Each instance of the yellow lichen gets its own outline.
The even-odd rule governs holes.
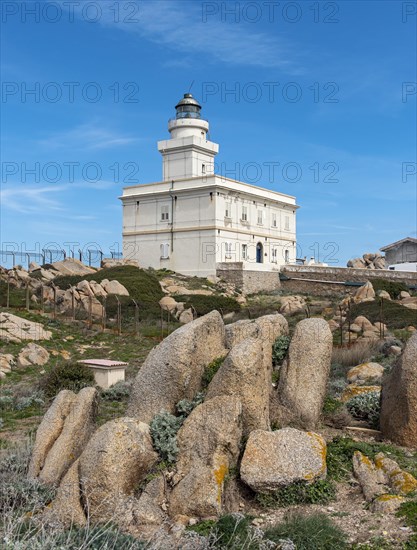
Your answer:
[[[325,442],[322,437],[318,434],[314,432],[307,432],[307,434],[313,441],[313,447],[317,450],[319,455],[321,459],[321,467],[320,471],[318,475],[321,476],[326,473],[326,467],[327,447]],[[304,477],[305,480],[309,481],[318,476],[316,472],[308,472]]]
[[[341,397],[341,401],[345,403],[357,395],[374,392],[381,392],[381,386],[362,386],[351,384],[346,388]]]
[[[397,493],[404,494],[406,495],[413,492],[417,490],[417,480],[410,474],[407,472],[401,471],[394,475],[390,476],[390,483]]]
[[[219,505],[221,505],[222,495],[223,484],[227,473],[228,473],[228,468],[226,464],[222,463],[218,468],[214,470],[214,475],[218,488],[218,493],[217,500]]]
[[[402,500],[401,496],[388,494],[384,494],[379,496],[374,500],[376,500],[382,502],[393,500]]]
[[[355,451],[354,454],[354,456],[358,458],[360,462],[361,462],[367,466],[369,468],[373,469],[374,465],[370,459],[365,455],[359,451]]]

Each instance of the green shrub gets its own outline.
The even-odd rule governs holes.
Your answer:
[[[416,311],[408,308],[396,302],[384,300],[383,305],[383,321],[387,324],[390,329],[401,329],[411,325],[417,328],[417,318]],[[364,315],[366,317],[373,323],[380,321],[381,319],[380,300],[376,299],[375,301],[369,302],[363,302],[358,304],[354,304],[351,308],[351,317],[353,319],[360,315]]]
[[[29,445],[21,444],[7,451],[0,461],[0,515],[15,513],[22,514],[28,512],[39,511],[55,497],[56,490],[50,486],[44,485],[37,480],[32,480],[28,479],[26,474],[30,459],[32,449]]]
[[[281,488],[271,493],[266,494],[258,493],[256,497],[257,501],[264,507],[285,507],[298,504],[326,504],[335,499],[336,493],[336,489],[333,483],[327,480],[320,480],[310,484],[304,481],[299,481],[287,486]]]
[[[339,410],[343,407],[343,403],[339,400],[329,396],[326,396],[323,407],[323,413],[326,414],[331,414],[338,411]]]
[[[188,527],[187,530],[206,537],[206,543],[205,548],[216,548],[226,550],[260,550],[264,548],[270,548],[270,544],[262,544],[263,540],[263,534],[260,530],[256,530],[251,524],[251,517],[236,513],[223,516],[216,521],[209,520],[203,521],[193,526]]]
[[[9,290],[9,308],[16,308],[25,307],[26,301],[26,289],[20,289],[13,287],[10,283]],[[0,307],[6,307],[7,303],[7,283],[2,280],[0,282]]]
[[[195,310],[198,316],[204,315],[214,310],[216,310],[223,314],[234,312],[238,312],[241,308],[240,304],[236,300],[235,298],[222,296],[210,295],[212,296],[198,295],[179,295],[174,298],[179,302],[185,302],[186,306],[184,307],[193,307]]]
[[[45,374],[40,380],[39,384],[44,393],[48,397],[55,397],[61,390],[66,389],[76,392],[85,387],[95,385],[94,375],[91,369],[78,363],[64,363],[54,367]]]
[[[371,392],[357,395],[350,399],[346,404],[347,409],[354,418],[368,421],[371,426],[377,429],[379,425],[380,407],[380,393],[375,391],[376,392]]]
[[[177,412],[180,416],[187,417],[193,410],[196,407],[204,401],[204,394],[199,391],[193,400],[189,400],[185,399],[180,401],[176,404],[176,408]]]
[[[280,335],[275,341],[272,348],[272,360],[274,366],[281,364],[281,363],[287,354],[291,339],[290,337],[285,335]]]
[[[214,360],[205,367],[202,379],[202,384],[203,388],[207,388],[210,383],[219,369],[223,363],[225,357],[219,357]]]
[[[125,381],[120,380],[115,384],[109,388],[102,391],[101,396],[104,400],[111,401],[121,401],[129,397],[131,389],[131,384]]]
[[[390,281],[383,279],[372,279],[372,285],[376,293],[382,290],[388,292],[391,298],[395,299],[399,298],[400,292],[403,291],[409,291],[407,285],[401,282]]]
[[[152,439],[154,448],[158,453],[162,460],[170,464],[174,463],[176,460],[178,452],[178,448],[176,440],[177,433],[183,422],[183,417],[177,417],[163,410],[162,412],[154,416],[150,424],[150,432]]]
[[[417,531],[417,500],[411,500],[401,504],[397,512],[398,517],[404,518],[405,522],[408,526],[413,528],[414,531]]]
[[[203,402],[204,398],[204,393],[199,393],[191,400],[183,399],[176,404],[176,410],[180,416],[175,416],[165,411],[155,415],[150,424],[150,431],[154,447],[164,462],[171,464],[176,461],[178,450],[176,439],[177,433],[187,416],[191,413],[194,408]]]
[[[341,550],[347,548],[347,539],[346,534],[335,525],[325,514],[319,513],[306,516],[297,513],[287,515],[282,523],[266,530],[265,537],[277,543],[282,539],[290,539],[294,544],[298,550]]]

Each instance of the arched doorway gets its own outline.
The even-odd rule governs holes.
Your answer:
[[[258,242],[256,246],[256,262],[259,263],[263,263],[263,247],[262,243]]]

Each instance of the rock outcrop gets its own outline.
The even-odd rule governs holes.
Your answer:
[[[158,457],[153,448],[148,425],[133,418],[124,417],[106,423],[97,430],[87,444],[79,460],[80,477],[83,497],[88,507],[91,518],[95,521],[114,521],[118,513],[118,508],[126,498],[132,496],[135,488],[145,477],[150,469],[156,462]]]
[[[81,454],[94,429],[95,411],[95,407],[97,392],[95,388],[88,387],[81,390],[73,401],[65,418],[61,430],[49,451],[45,457],[43,466],[39,473],[39,479],[44,483],[57,485],[73,463]],[[58,403],[54,415],[57,422],[56,426],[53,431],[56,435],[60,423],[59,416],[60,412]],[[40,431],[38,431],[36,439],[41,438],[46,427]],[[68,397],[61,402],[65,403],[71,399]],[[42,447],[41,441],[38,447]]]
[[[384,371],[384,367],[378,363],[370,362],[366,362],[353,367],[348,371],[347,376],[348,383],[365,384],[373,384],[381,382]]]
[[[278,406],[274,407],[276,416],[275,421],[281,426],[291,425],[304,429],[314,429],[320,417],[325,397],[330,370],[332,350],[332,334],[326,321],[319,318],[309,318],[301,321],[297,324],[289,347],[287,360],[282,367],[277,392],[275,399]]]
[[[161,411],[174,412],[175,404],[183,399],[192,399],[201,388],[202,378],[205,366],[214,360],[225,355],[225,344],[224,325],[219,312],[214,311],[176,330],[151,351],[141,368],[134,382],[127,415],[149,423],[155,415]]]
[[[310,483],[326,477],[326,443],[320,435],[312,432],[306,432],[291,428],[286,428],[271,432],[256,430],[250,434],[242,460],[240,469],[241,479],[255,491],[263,493],[273,492],[281,487],[286,486],[298,481],[303,481]]]
[[[377,253],[374,254],[370,253],[366,253],[360,258],[356,258],[352,259],[347,262],[347,267],[355,268],[378,269],[386,269],[385,258],[381,254]]]
[[[30,343],[22,349],[17,358],[17,368],[26,368],[32,366],[43,366],[49,361],[50,355],[48,351],[40,345],[34,343]]]
[[[13,355],[11,354],[0,354],[0,379],[5,377],[6,375],[10,373],[13,367],[15,367],[16,363]]]
[[[412,447],[417,447],[417,333],[415,332],[409,339],[399,361],[394,367],[390,373],[383,382],[382,388],[380,422],[381,430],[384,437],[391,440],[400,445]]]
[[[38,428],[30,462],[28,472],[28,477],[32,478],[36,478],[44,466],[45,460],[47,455],[60,435],[64,426],[65,420],[68,416],[76,399],[76,394],[69,390],[62,390],[55,398],[53,402],[45,414]]]
[[[180,515],[203,518],[218,516],[222,513],[223,494],[226,476],[231,468],[236,466],[239,453],[239,445],[242,434],[242,406],[237,398],[229,396],[218,396],[205,402],[194,409],[179,431],[177,438],[179,453],[176,468],[177,472],[174,478],[175,485],[170,498],[169,509],[171,517]]]
[[[369,301],[373,301],[375,298],[375,291],[371,282],[367,281],[365,284],[358,289],[353,297],[353,301],[356,303],[360,303]]]
[[[256,429],[269,430],[270,426],[269,419],[269,399],[271,387],[271,371],[262,359],[264,346],[272,347],[269,342],[265,343],[259,338],[249,338],[233,347],[208,387],[206,400],[221,395],[226,395],[238,398],[242,402],[243,434],[248,436],[251,431]]]
[[[44,340],[50,340],[53,332],[45,330],[42,324],[35,322],[29,321],[16,315],[10,313],[0,312],[0,340],[18,343],[25,340],[31,340],[35,341]]]

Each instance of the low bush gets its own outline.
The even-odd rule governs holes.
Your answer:
[[[120,380],[115,384],[109,388],[102,390],[101,395],[102,398],[107,401],[121,401],[129,397],[131,389],[131,384],[128,382]]]
[[[266,530],[265,537],[277,543],[283,539],[288,539],[293,542],[297,550],[341,550],[348,547],[346,534],[329,518],[324,514],[321,513],[305,516],[299,513],[295,513],[287,515],[282,523]]]
[[[66,389],[76,392],[85,387],[95,385],[94,375],[91,369],[78,363],[64,363],[54,367],[45,373],[45,375],[40,379],[39,384],[46,397],[55,397],[61,390]]]
[[[272,361],[274,366],[279,365],[287,355],[291,339],[290,337],[285,335],[280,335],[275,341],[272,348]]]
[[[409,291],[409,289],[405,283],[386,280],[384,279],[372,279],[372,285],[376,293],[379,291],[383,290],[389,293],[390,297],[393,299],[398,299],[401,291]]]
[[[411,325],[417,328],[417,318],[416,311],[408,308],[396,302],[384,300],[383,305],[383,322],[386,323],[389,329],[402,329],[410,325]],[[353,319],[360,315],[364,315],[366,317],[373,323],[377,322],[381,320],[381,315],[380,300],[377,299],[371,302],[363,302],[358,304],[354,304],[351,308],[351,315]]]
[[[17,513],[21,515],[30,512],[39,511],[55,497],[56,490],[50,486],[44,485],[37,480],[32,480],[28,479],[26,474],[30,459],[32,449],[29,443],[25,443],[13,447],[4,455],[0,461],[0,513],[3,517]]]
[[[178,449],[176,438],[178,431],[186,418],[196,406],[203,402],[204,398],[204,393],[198,393],[193,400],[182,400],[176,404],[176,409],[180,416],[175,416],[165,411],[155,415],[150,424],[150,431],[154,448],[158,453],[162,460],[168,464],[174,463],[177,457]]]
[[[204,389],[207,388],[210,383],[219,369],[223,363],[225,357],[221,357],[217,358],[207,365],[204,370],[202,381],[202,385]]]
[[[152,439],[154,448],[158,453],[162,460],[170,464],[174,463],[176,460],[178,452],[178,448],[176,440],[177,433],[181,426],[183,421],[183,417],[177,417],[165,411],[162,411],[153,418],[150,424],[150,432]]]
[[[367,393],[361,394],[355,396],[346,403],[347,409],[354,418],[368,421],[371,427],[377,429],[379,425],[380,407],[380,392],[371,392]]]
[[[264,507],[268,508],[285,507],[292,505],[303,504],[326,504],[336,498],[336,488],[332,482],[327,480],[320,480],[310,484],[304,481],[296,482],[288,486],[283,487],[271,493],[266,494],[258,493],[256,496],[257,501]]]
[[[377,351],[377,344],[372,341],[361,340],[361,341],[355,343],[350,347],[333,347],[332,360],[332,364],[336,364],[340,367],[351,367],[369,361]]]
[[[405,522],[409,527],[413,528],[413,530],[417,532],[417,500],[411,500],[401,504],[397,512],[398,517],[404,518]]]
[[[231,297],[219,296],[213,295],[209,296],[201,295],[181,295],[175,296],[176,302],[184,302],[186,308],[193,306],[198,316],[204,315],[214,310],[216,310],[223,314],[231,313],[240,311],[241,307],[237,300]]]
[[[195,533],[205,538],[199,542],[202,544],[194,546],[200,548],[230,550],[266,550],[275,547],[275,544],[265,538],[263,532],[259,529],[251,525],[252,518],[238,513],[223,516],[216,521],[210,520],[206,520],[187,528],[188,533]]]
[[[176,404],[176,409],[178,414],[184,418],[188,416],[193,410],[196,407],[204,401],[204,393],[200,392],[191,400],[183,399]]]

